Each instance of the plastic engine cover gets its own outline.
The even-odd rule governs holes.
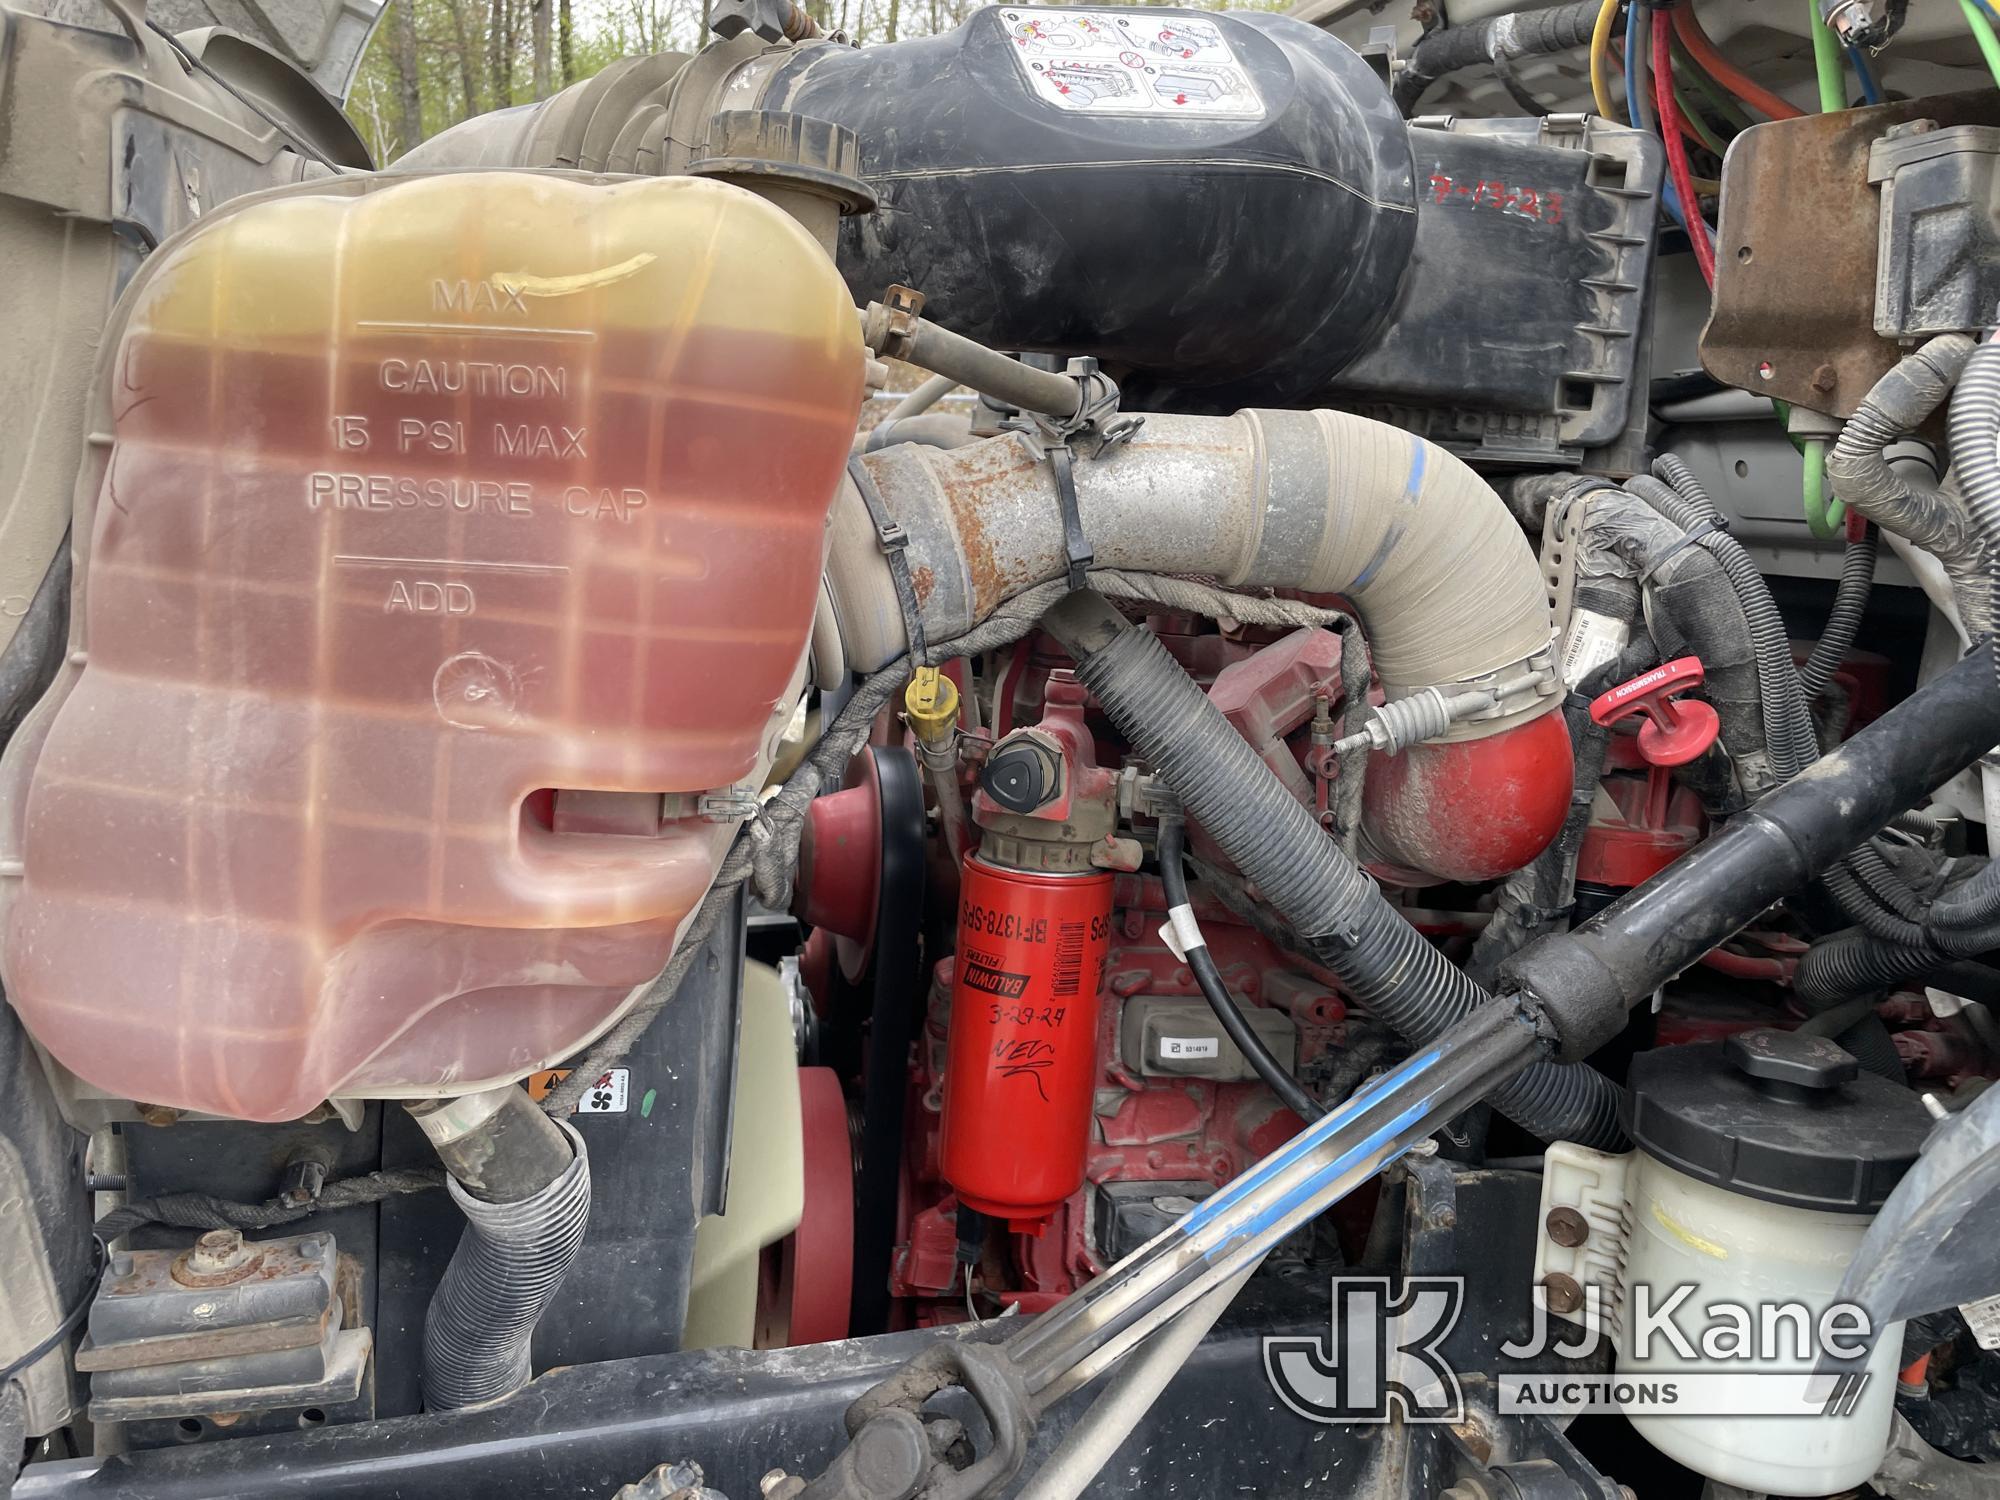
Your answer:
[[[823,528],[858,412],[864,363],[851,302],[835,268],[802,228],[753,194],[696,178],[618,182],[515,172],[345,181],[246,200],[168,243],[137,277],[109,334],[92,428],[111,435],[79,486],[77,593],[70,662],[0,764],[6,989],[34,1036],[76,1075],[118,1097],[263,1121],[297,1117],[328,1096],[456,1093],[546,1066],[602,1031],[661,969],[734,829],[697,815],[698,793],[757,787],[797,691],[821,567]],[[557,790],[639,794],[616,832],[562,832]]]

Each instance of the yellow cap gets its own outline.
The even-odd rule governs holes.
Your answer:
[[[958,692],[952,680],[935,667],[923,667],[916,670],[905,692],[905,710],[908,720],[922,743],[933,747],[948,743],[955,733],[958,714]]]

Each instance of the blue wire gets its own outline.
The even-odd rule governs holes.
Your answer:
[[[1883,102],[1883,95],[1862,50],[1853,46],[1846,46],[1845,51],[1857,77],[1865,103],[1875,105]]]
[[[1639,37],[1640,21],[1645,6],[1635,3],[1627,8],[1624,56],[1624,83],[1629,118],[1635,126],[1645,127],[1649,114],[1641,111],[1637,75],[1636,60],[1642,43]],[[1672,183],[1663,179],[1661,186],[1662,204],[1685,232],[1686,221]]]
[[[1643,44],[1638,37],[1640,13],[1645,7],[1635,2],[1629,7],[1626,20],[1624,71],[1624,81],[1629,118],[1636,124],[1649,118],[1650,112],[1642,113],[1636,76],[1635,61]],[[1672,183],[1663,177],[1661,188],[1661,203],[1685,234],[1689,232],[1686,218]],[[1703,224],[1713,242],[1715,232],[1703,220]],[[1655,17],[1652,24],[1662,24],[1665,18]],[[1657,120],[1653,121],[1657,133]]]

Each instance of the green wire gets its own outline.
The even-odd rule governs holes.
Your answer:
[[[1821,113],[1837,112],[1847,107],[1842,57],[1838,42],[1821,16],[1818,0],[1805,0],[1813,47]]]
[[[1671,42],[1674,67],[1677,77],[1685,77],[1725,121],[1738,130],[1749,128],[1755,122],[1727,92],[1721,89],[1686,49],[1676,36]]]
[[[1822,439],[1808,439],[1797,445],[1803,458],[1803,510],[1810,534],[1817,540],[1830,541],[1842,533],[1845,507],[1842,501],[1827,494],[1825,479],[1826,442]],[[1805,0],[1814,55],[1821,113],[1840,112],[1847,107],[1842,55],[1835,37],[1820,15],[1818,0]]]
[[[1804,466],[1803,498],[1805,517],[1811,534],[1818,540],[1830,540],[1842,534],[1846,507],[1841,500],[1826,493],[1825,474],[1826,441],[1822,439],[1806,439],[1803,444]]]
[[[1996,36],[1993,25],[1974,0],[1959,0],[1960,7],[1991,73],[1996,82],[2000,84],[2000,36]]]
[[[1708,149],[1718,156],[1724,155],[1726,143],[1714,132],[1694,106],[1692,96],[1676,83],[1674,94],[1680,110],[1690,127]]]

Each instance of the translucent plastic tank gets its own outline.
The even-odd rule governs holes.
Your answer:
[[[78,511],[80,602],[70,665],[7,756],[5,983],[33,1035],[75,1074],[116,1096],[264,1121],[296,1117],[327,1097],[454,1092],[551,1064],[602,1031],[660,970],[735,829],[696,815],[698,793],[756,789],[796,691],[816,596],[825,526],[862,397],[863,355],[849,293],[807,232],[753,194],[702,179],[591,182],[550,174],[456,174],[285,192],[228,211],[159,252],[126,299],[127,325],[103,368],[98,419],[113,437]],[[632,833],[577,833],[553,812],[556,790],[668,794]]]

